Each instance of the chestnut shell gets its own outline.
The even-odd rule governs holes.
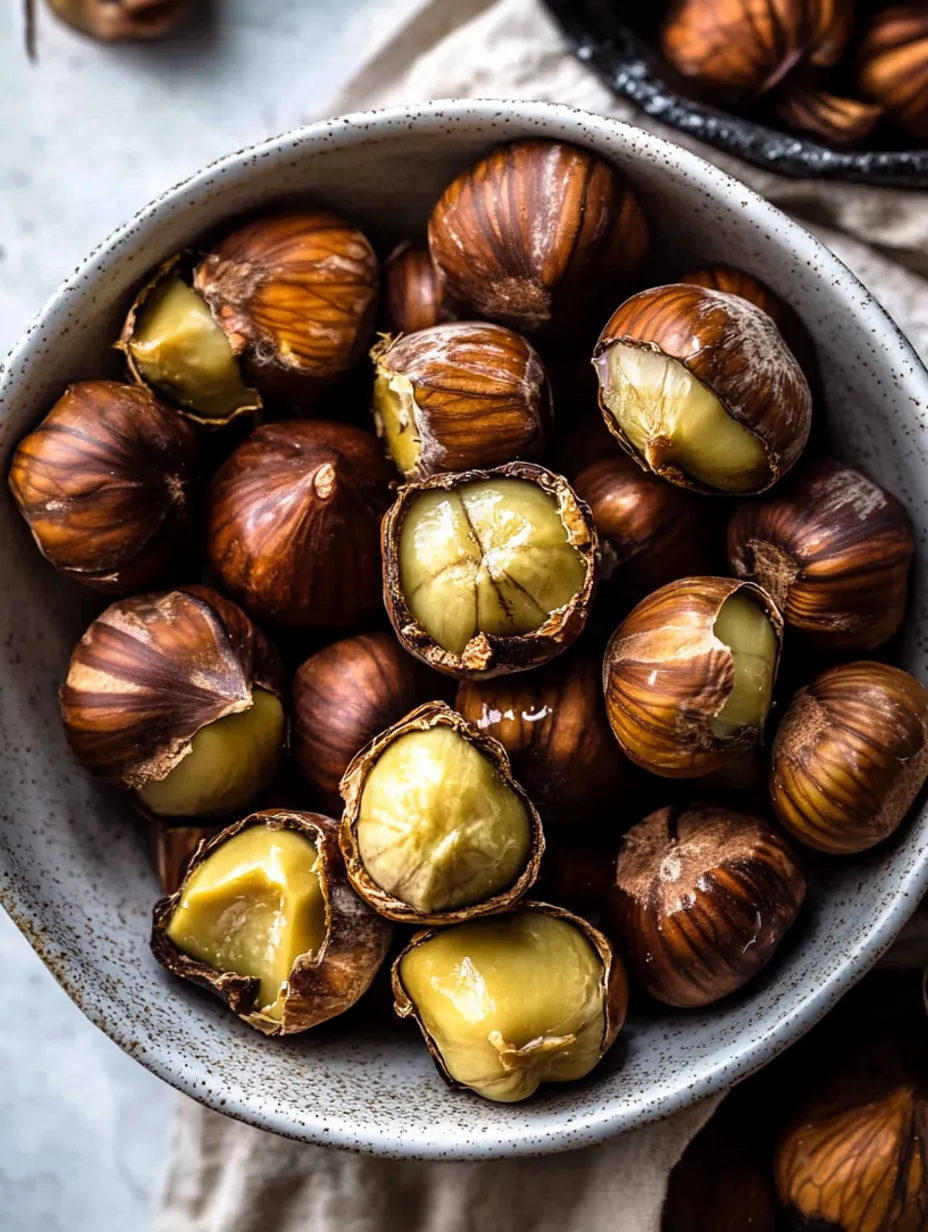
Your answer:
[[[928,15],[923,4],[893,5],[876,13],[860,47],[859,87],[864,94],[883,108],[894,122],[912,137],[920,141],[928,140]]]
[[[446,290],[444,277],[432,260],[426,243],[418,243],[406,240],[391,251],[383,266],[384,296],[388,329],[392,332],[411,333],[445,322],[456,320],[459,314],[456,306]]]

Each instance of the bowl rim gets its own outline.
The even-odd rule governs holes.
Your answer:
[[[405,1134],[368,1124],[359,1130],[331,1125],[324,1114],[306,1108],[299,1127],[272,1108],[259,1113],[245,1100],[225,1099],[221,1087],[203,1089],[181,1065],[172,1064],[170,1052],[139,1051],[126,1028],[107,1009],[105,991],[94,991],[80,981],[80,955],[49,952],[42,944],[39,912],[0,866],[0,902],[69,996],[95,1025],[157,1077],[214,1110],[283,1136],[396,1158],[480,1159],[544,1154],[596,1143],[663,1118],[731,1086],[767,1064],[819,1021],[890,945],[928,888],[928,846],[922,848],[876,913],[859,946],[827,981],[815,985],[759,1043],[732,1041],[701,1061],[687,1080],[649,1097],[645,1094],[621,1101],[593,1101],[582,1114],[572,1113],[568,1123],[533,1123],[515,1114],[505,1135],[494,1131],[478,1144],[462,1129],[445,1134]],[[217,175],[273,153],[371,140],[400,123],[406,128],[452,118],[475,125],[505,116],[534,125],[538,137],[550,135],[551,128],[575,129],[575,137],[553,137],[583,144],[584,135],[623,139],[635,153],[665,162],[669,154],[694,185],[714,198],[732,192],[765,231],[777,230],[806,264],[819,267],[840,307],[859,316],[880,336],[891,361],[915,386],[923,407],[928,406],[928,372],[901,330],[843,262],[802,226],[747,186],[692,152],[636,126],[563,104],[520,99],[449,99],[357,112],[299,127],[217,159],[157,196],[94,248],[57,289],[0,365],[0,395],[15,397],[20,370],[31,361],[63,300],[106,268],[107,258],[145,224],[156,222],[163,213],[185,206],[188,198]],[[487,129],[487,145],[493,143],[493,130]]]

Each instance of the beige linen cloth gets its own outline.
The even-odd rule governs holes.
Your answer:
[[[174,1146],[156,1232],[408,1232],[658,1232],[667,1176],[687,1143],[709,1117],[718,1101],[708,1101],[662,1122],[596,1147],[545,1158],[469,1164],[399,1162],[373,1159],[287,1141],[224,1118],[185,1099],[178,1109]],[[781,179],[719,154],[662,127],[617,99],[571,55],[539,0],[391,0],[383,5],[376,29],[356,32],[367,52],[361,70],[328,110],[331,115],[376,106],[454,97],[530,98],[552,100],[625,119],[689,145],[798,217],[841,257],[879,298],[924,356],[928,351],[928,194]]]

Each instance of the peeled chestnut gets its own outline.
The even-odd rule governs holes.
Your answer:
[[[443,924],[497,912],[513,905],[534,883],[545,846],[540,821],[523,788],[513,778],[505,751],[442,702],[424,704],[376,738],[352,760],[340,788],[345,804],[340,841],[353,888],[382,915],[402,922]]]
[[[928,139],[928,12],[923,4],[892,6],[876,13],[860,47],[859,85],[864,94],[885,110],[889,117],[912,137],[921,140]]]
[[[190,519],[197,460],[196,442],[192,428],[146,390],[112,381],[86,381],[70,386],[37,428],[18,444],[9,473],[10,489],[42,555],[69,577],[102,592],[122,593],[152,586],[169,574],[184,550],[184,538]]]
[[[423,478],[440,472],[465,470],[501,464],[519,458],[536,459],[543,450],[545,425],[551,418],[551,395],[543,365],[533,347],[517,333],[498,325],[482,322],[440,324],[396,339],[385,336],[372,352],[375,368],[373,411],[377,429],[398,469],[408,478]]]
[[[616,454],[600,458],[577,474],[571,483],[578,496],[590,506],[598,534],[602,556],[599,574],[600,591],[621,602],[635,602],[669,582],[688,575],[713,572],[718,563],[713,546],[713,529],[706,503],[648,473],[626,455]]]
[[[798,840],[821,851],[844,854],[865,850],[884,840],[898,828],[928,775],[928,692],[911,674],[879,662],[859,662],[827,670],[796,695],[782,720],[773,745],[770,778],[771,804],[780,823]]]
[[[648,251],[648,228],[643,213],[619,172],[592,152],[565,143],[541,140],[523,140],[498,148],[457,177],[445,191],[429,218],[429,248],[452,296],[473,308],[476,315],[499,321],[521,332],[534,332],[553,325],[570,331],[598,312],[601,297],[632,276]]]
[[[630,759],[652,773],[671,778],[698,777],[721,767],[734,756],[761,743],[777,671],[783,623],[770,597],[758,587],[725,578],[697,577],[672,582],[638,604],[617,629],[607,648],[603,670],[607,714],[614,734]]]
[[[76,31],[104,42],[141,40],[159,37],[169,32],[186,17],[188,10],[187,0],[48,0],[50,9],[62,21]],[[27,0],[30,9],[36,0]]]
[[[316,799],[334,815],[341,815],[340,781],[352,758],[381,732],[387,729],[416,707],[441,692],[442,681],[402,649],[392,635],[374,632],[338,641],[311,655],[297,670],[293,683],[293,709],[291,750],[302,777],[312,787]]]
[[[525,788],[545,824],[581,828],[614,811],[619,800],[628,789],[632,771],[613,738],[603,704],[600,660],[589,654],[571,653],[533,672],[481,681],[461,681],[454,708],[481,732],[499,741],[508,754],[514,775]]]
[[[391,469],[372,434],[344,424],[304,420],[268,424],[259,428],[233,452],[214,477],[209,494],[207,526],[207,559],[221,586],[257,618],[277,626],[306,631],[350,631],[372,620],[382,611],[379,539],[380,518],[390,501]]]
[[[818,460],[803,466],[782,488],[762,501],[741,505],[728,526],[728,556],[733,573],[765,587],[781,610],[787,628],[822,650],[872,651],[892,636],[903,622],[907,595],[907,579],[914,551],[914,537],[908,514],[896,498],[852,468],[830,460]]]
[[[246,817],[205,842],[196,853],[178,891],[156,905],[151,943],[155,958],[172,973],[208,989],[223,1000],[234,1013],[263,1034],[274,1036],[304,1031],[347,1011],[366,991],[388,951],[392,927],[356,896],[347,884],[337,841],[337,823],[326,817],[306,812],[266,811]]]
[[[216,816],[242,810],[274,776],[284,750],[286,731],[280,663],[273,648],[237,606],[205,587],[193,587],[123,599],[111,605],[90,626],[74,650],[66,680],[60,690],[61,713],[70,747],[86,769],[132,790],[149,811],[161,817]]]
[[[544,664],[569,646],[583,630],[591,604],[598,559],[596,531],[588,508],[578,500],[566,481],[537,465],[517,462],[492,470],[438,475],[403,488],[383,522],[384,599],[397,636],[406,649],[436,669],[457,677],[483,678]]]
[[[675,284],[642,291],[617,308],[602,332],[592,357],[600,385],[600,403],[607,426],[626,451],[641,465],[673,483],[705,492],[754,493],[768,488],[794,465],[807,442],[811,424],[811,395],[806,378],[770,316],[744,298],[690,284]]]
[[[695,806],[659,809],[631,828],[621,841],[610,913],[613,939],[625,957],[632,975],[660,1002],[682,1008],[706,1006],[742,987],[767,964],[799,913],[806,892],[805,877],[788,845],[772,827],[756,817],[725,809]]]
[[[383,274],[387,316],[389,329],[398,333],[411,333],[457,319],[459,311],[446,290],[443,276],[432,260],[427,244],[407,241],[397,246],[389,255],[384,265]]]
[[[626,1017],[628,994],[624,968],[605,936],[584,920],[547,904],[525,902],[510,914],[417,933],[392,967],[396,1014],[414,1017],[443,1078],[453,1086],[467,1088],[491,1101],[509,1103],[527,1099],[542,1083],[571,1081],[587,1076],[611,1047]]]

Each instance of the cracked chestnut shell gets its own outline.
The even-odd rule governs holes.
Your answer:
[[[154,909],[151,947],[155,958],[171,973],[208,990],[221,999],[243,1021],[267,1036],[280,1036],[305,1031],[346,1011],[365,993],[387,953],[392,933],[391,925],[370,909],[348,886],[337,840],[338,822],[314,813],[271,810],[252,814],[204,842],[197,851],[179,888],[169,897],[160,901]],[[242,832],[259,825],[271,831],[291,831],[310,840],[316,849],[315,870],[324,905],[324,940],[318,948],[298,956],[290,972],[279,1015],[266,1014],[258,1004],[259,980],[233,971],[221,971],[183,952],[167,933],[192,878],[216,850]]]
[[[533,463],[513,462],[492,470],[437,475],[402,488],[382,524],[384,602],[398,639],[408,651],[439,671],[460,678],[481,679],[543,665],[571,645],[583,630],[591,607],[599,557],[598,538],[589,508],[576,497],[566,480]],[[428,581],[442,586],[416,600]],[[455,626],[449,633],[439,626],[453,616]],[[473,618],[463,633],[463,618],[473,610]]]
[[[920,141],[928,139],[928,15],[923,4],[891,6],[876,13],[861,45],[858,83],[863,94],[884,109],[891,120],[912,137]]]
[[[621,842],[610,909],[611,935],[625,957],[631,974],[658,1000],[674,1007],[693,1008],[708,1005],[741,988],[767,964],[799,913],[806,893],[805,877],[786,841],[768,823],[743,813],[705,806],[659,809],[631,828]]]
[[[48,0],[50,9],[62,21],[77,32],[103,42],[142,40],[160,37],[168,33],[184,19],[188,12],[187,0]],[[26,0],[30,8],[37,0]]]
[[[519,458],[531,460],[541,457],[546,426],[551,420],[551,394],[544,367],[535,350],[522,336],[502,326],[485,322],[460,322],[439,325],[397,338],[385,337],[370,352],[375,365],[373,409],[378,436],[382,438],[395,464],[407,479],[424,478],[437,473],[495,466]]]
[[[827,651],[869,651],[885,643],[901,625],[905,611],[909,570],[914,552],[914,537],[908,514],[896,498],[850,467],[828,459],[804,465],[780,490],[763,500],[740,505],[728,528],[729,565],[737,576],[757,582],[767,590],[782,611],[787,629],[800,635],[805,643]]]
[[[432,260],[426,243],[406,241],[396,247],[389,255],[383,267],[384,294],[389,331],[406,334],[458,319],[458,307],[447,293],[443,276]]]
[[[915,678],[900,669],[877,662],[858,662],[827,670],[796,695],[782,719],[773,744],[770,777],[771,802],[778,821],[800,842],[821,851],[843,855],[866,850],[887,838],[899,827],[928,775],[928,691]]]
[[[293,682],[291,751],[299,771],[321,804],[333,815],[340,815],[342,807],[339,784],[352,759],[375,737],[434,695],[443,691],[444,682],[401,648],[391,634],[376,632],[340,640],[313,654],[298,668]]]
[[[197,455],[194,431],[175,412],[142,389],[113,381],[86,381],[70,386],[37,428],[18,444],[9,473],[10,489],[42,555],[64,574],[94,589],[116,594],[143,589],[163,580],[184,552],[196,477]]]
[[[229,456],[214,478],[209,491],[207,526],[207,559],[221,586],[257,618],[275,626],[306,631],[348,632],[374,620],[381,611],[380,518],[389,503],[392,471],[373,435],[345,424],[300,420],[263,425]]]
[[[646,770],[668,778],[692,778],[718,770],[737,755],[761,743],[782,641],[782,621],[772,599],[761,589],[729,578],[684,578],[659,589],[636,606],[617,629],[607,648],[603,669],[606,709],[612,730],[628,757]],[[738,622],[731,632],[725,627],[730,617]]]
[[[191,861],[201,842],[214,836],[223,828],[221,824],[194,826],[172,825],[153,817],[149,823],[149,850],[151,861],[165,895],[171,895],[180,887]]]
[[[453,180],[433,210],[428,229],[430,252],[452,295],[472,308],[475,314],[529,333],[551,327],[571,331],[599,312],[602,296],[633,276],[646,254],[649,240],[648,227],[640,206],[618,171],[592,152],[565,143],[527,139],[496,149]]]
[[[344,807],[340,840],[349,879],[356,892],[385,917],[405,923],[442,925],[505,911],[525,894],[537,878],[545,843],[539,816],[522,787],[514,780],[506,753],[497,740],[489,739],[441,701],[422,705],[370,742],[352,761],[340,784]]]
[[[614,312],[601,334],[592,357],[600,385],[599,399],[606,425],[625,450],[643,467],[676,484],[709,493],[747,494],[764,491],[791,469],[803,451],[811,428],[812,399],[807,379],[771,317],[744,297],[680,282],[652,288],[630,297]]]
[[[471,1090],[493,1101],[515,1102],[529,1097],[544,1081],[566,1081],[587,1075],[612,1046],[626,1018],[629,990],[623,965],[606,936],[582,918],[554,905],[524,900],[515,911],[483,921],[418,932],[394,962],[392,972],[395,1014],[414,1019],[443,1079],[452,1087]],[[415,1002],[403,966],[434,939],[446,950],[458,945],[462,960],[455,965],[454,986],[472,991],[457,1025],[452,1016],[464,999],[450,997],[443,1016],[450,1021],[440,1027],[437,1018],[429,1029],[430,1010]],[[460,1059],[469,1070],[475,1063],[471,1052],[488,1045],[489,1053],[478,1061],[481,1073],[466,1079],[455,1050],[462,1045],[453,1038],[454,1027],[481,1034],[486,1027],[486,1044],[464,1040]],[[559,939],[565,951],[568,938],[555,935],[562,924],[579,935],[581,946],[574,946],[564,972],[549,969]],[[581,964],[587,962],[600,968],[596,990],[584,985]],[[524,974],[528,981],[528,991],[511,1003],[513,987]],[[532,928],[532,916],[556,923],[554,930]],[[431,991],[440,990],[441,975],[432,977]],[[450,1026],[451,1030],[443,1042],[437,1036]],[[515,961],[506,951],[511,946],[519,956]],[[584,1005],[569,1002],[579,994]]]

